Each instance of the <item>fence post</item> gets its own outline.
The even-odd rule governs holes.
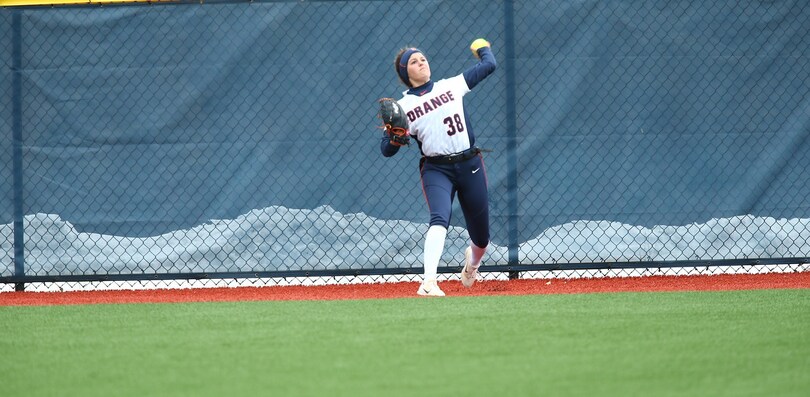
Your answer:
[[[505,56],[506,82],[506,130],[505,134],[507,142],[507,196],[509,216],[508,227],[508,265],[515,265],[519,264],[518,205],[518,180],[516,122],[515,68],[514,17],[514,5],[512,0],[504,1]]]
[[[13,220],[15,277],[20,278],[24,276],[25,269],[24,262],[24,229],[23,220],[24,216],[23,205],[23,175],[22,146],[23,142],[22,125],[22,52],[21,10],[12,10],[12,17],[12,140],[13,207]],[[20,282],[14,284],[16,291],[24,291],[24,283]]]

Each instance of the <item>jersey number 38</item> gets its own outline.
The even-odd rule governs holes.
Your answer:
[[[461,118],[459,114],[455,114],[455,115],[447,117],[443,120],[443,123],[448,126],[447,135],[451,136],[459,132],[464,132],[464,127]]]

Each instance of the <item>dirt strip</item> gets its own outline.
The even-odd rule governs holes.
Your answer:
[[[353,284],[318,286],[287,286],[137,290],[55,292],[0,292],[0,306],[147,303],[234,301],[374,299],[403,298],[418,298],[415,293],[418,286],[416,282]],[[704,291],[770,289],[799,289],[810,288],[810,272],[795,273],[773,273],[761,274],[633,277],[581,279],[529,279],[502,281],[479,281],[470,289],[463,288],[459,281],[440,281],[440,286],[449,297],[536,294],[559,294],[660,291]]]

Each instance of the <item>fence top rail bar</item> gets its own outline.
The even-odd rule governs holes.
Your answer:
[[[188,280],[254,278],[319,277],[398,275],[417,275],[422,273],[422,267],[408,268],[348,269],[324,269],[277,271],[241,272],[165,273],[119,274],[48,275],[31,275],[0,277],[0,284],[9,283],[53,282],[104,281]],[[507,272],[611,269],[700,267],[729,266],[751,266],[797,264],[810,263],[810,258],[755,258],[747,259],[651,262],[584,263],[558,264],[533,264],[512,266],[508,265],[482,266],[480,272]],[[459,267],[439,267],[438,272],[442,274],[459,272]]]
[[[179,3],[183,1],[173,0],[0,0],[0,6],[6,7],[25,6],[45,6],[68,5],[98,5],[113,4],[136,3]]]
[[[0,0],[0,7],[30,7],[79,6],[129,5],[169,4],[198,4],[239,3],[274,3],[297,2],[306,2],[306,0]],[[336,0],[320,0],[321,2],[326,1],[338,1]]]

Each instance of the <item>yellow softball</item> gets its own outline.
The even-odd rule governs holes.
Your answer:
[[[486,40],[482,38],[477,38],[479,39],[474,40],[470,46],[470,50],[472,51],[473,55],[477,57],[478,55],[478,50],[481,48],[486,47],[490,47],[490,43]]]

